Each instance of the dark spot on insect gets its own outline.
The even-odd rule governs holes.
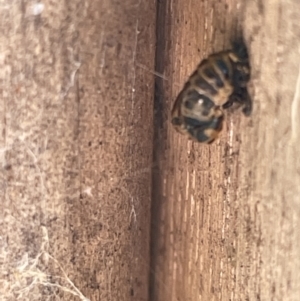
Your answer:
[[[217,77],[216,75],[215,80],[217,87],[221,88],[225,85],[224,84],[220,77],[218,75]]]
[[[203,72],[204,72],[205,75],[209,78],[214,79],[217,75],[214,69],[210,67],[211,68],[205,68]]]
[[[102,145],[104,143],[101,141],[99,141],[99,145]]]
[[[201,77],[200,77],[196,79],[195,84],[200,88],[207,92],[211,93],[212,95],[216,95],[218,93],[216,89]]]
[[[213,79],[215,80],[217,87],[221,88],[222,86],[223,88],[224,84],[221,79],[220,77],[215,70],[211,67],[204,69],[204,73],[208,78]]]
[[[210,67],[206,68],[205,68],[203,72],[204,72],[205,75],[209,78],[214,80],[218,88],[220,88],[224,87],[224,84],[221,79],[219,75],[214,68]]]
[[[203,125],[203,122],[200,121],[196,119],[188,117],[185,117],[184,119],[184,123],[189,126],[192,127],[200,126]]]
[[[196,137],[195,135],[196,139],[200,142],[206,142],[209,138],[204,132],[202,129],[198,129],[196,132]],[[194,130],[192,131],[190,131],[193,136],[194,136],[195,132]]]
[[[224,75],[227,80],[229,76],[229,70],[227,65],[223,60],[219,59],[215,61],[217,62],[216,63],[218,67]]]
[[[194,102],[190,100],[186,100],[184,104],[186,108],[192,110],[194,106]]]
[[[229,100],[224,104],[222,106],[223,109],[227,109],[231,107],[233,105],[233,101],[231,100]]]
[[[187,95],[190,101],[197,101],[201,98],[201,94],[199,94],[196,90],[192,90],[188,92]]]

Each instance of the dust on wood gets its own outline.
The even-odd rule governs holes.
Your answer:
[[[46,1],[38,3],[31,1],[9,1],[0,3],[1,27],[0,44],[1,112],[1,162],[0,259],[0,296],[6,300],[102,300],[147,300],[148,287],[150,206],[152,147],[153,75],[138,66],[142,64],[147,70],[154,70],[155,28],[155,1]]]

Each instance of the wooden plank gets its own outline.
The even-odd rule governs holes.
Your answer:
[[[1,282],[0,294],[6,300],[147,300],[148,288],[151,166],[152,158],[152,143],[153,79],[155,44],[155,1],[102,1],[55,1],[45,0],[38,3],[31,1],[8,1],[0,3],[1,27],[0,45],[1,111],[1,167],[2,207],[0,215],[1,230],[0,234]]]
[[[299,285],[300,245],[299,229],[300,211],[299,142],[299,66],[299,1],[222,1],[171,1],[164,2],[166,24],[164,36],[170,38],[161,46],[164,51],[161,55],[168,57],[164,66],[156,66],[167,80],[157,80],[163,95],[159,100],[164,101],[162,116],[167,116],[156,134],[156,145],[161,145],[156,157],[156,181],[161,184],[155,195],[152,215],[155,223],[152,227],[152,257],[151,300],[298,300],[300,293]],[[239,27],[243,28],[251,59],[252,75],[250,90],[254,100],[254,113],[249,119],[238,112],[228,111],[225,129],[220,140],[211,146],[205,146],[187,141],[185,137],[179,135],[171,128],[169,114],[173,102],[187,77],[203,57],[214,51],[219,51],[229,46],[229,40]]]

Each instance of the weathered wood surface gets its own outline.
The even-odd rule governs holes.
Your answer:
[[[1,143],[0,278],[0,300],[147,300],[148,285],[150,189],[152,160],[152,107],[156,14],[154,1],[53,1],[47,0],[36,6],[34,1],[0,1],[0,70],[1,89],[0,108]],[[273,300],[298,301],[300,294],[300,212],[299,111],[300,5],[297,0],[279,1],[262,1],[170,0],[158,1],[160,9],[157,30],[159,46],[156,58],[156,70],[164,75],[165,80],[157,81],[154,128],[156,132],[152,198],[152,265],[150,281],[150,300]],[[254,100],[254,112],[250,119],[237,112],[228,112],[226,125],[220,141],[211,146],[195,145],[173,131],[169,123],[170,106],[186,78],[204,55],[229,47],[229,38],[236,30],[238,24],[243,27],[250,53],[253,76],[250,90]]]
[[[150,207],[150,198],[152,147],[153,76],[155,47],[155,1],[132,0],[120,1],[114,0],[59,1],[43,0],[39,4],[35,1],[0,1],[0,73],[1,87],[0,110],[1,175],[0,246],[0,300],[147,300],[148,285]]]
[[[165,57],[158,60],[158,71],[163,72],[167,80],[158,81],[160,106],[163,110],[157,117],[163,127],[156,132],[156,141],[159,148],[156,154],[157,167],[154,176],[158,189],[154,193],[153,215],[151,294],[151,300],[232,300],[274,300],[297,301],[300,297],[300,147],[299,142],[300,94],[300,4],[298,0],[282,1],[263,0],[259,1],[215,1],[180,0],[160,2],[161,15],[165,15],[165,32],[161,34],[161,48]],[[251,59],[252,71],[251,94],[254,100],[254,113],[249,119],[238,112],[230,112],[227,117],[226,127],[219,142],[209,147],[189,142],[172,129],[167,119],[173,101],[187,77],[203,57],[212,52],[221,50],[229,46],[229,39],[239,24],[243,28]]]

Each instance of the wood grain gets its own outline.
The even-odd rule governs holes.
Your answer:
[[[163,145],[157,158],[156,182],[162,183],[153,200],[154,204],[155,223],[152,227],[152,257],[151,300],[298,300],[300,293],[299,284],[300,246],[299,221],[300,217],[299,134],[299,45],[299,3],[295,1],[190,1],[167,1],[164,8],[168,25],[165,29],[169,38],[164,45],[166,54],[169,58],[163,70],[167,80],[159,83],[164,86],[164,111],[162,115],[168,115],[174,100],[188,76],[202,59],[211,52],[221,50],[229,46],[229,39],[242,28],[250,54],[252,70],[252,80],[249,88],[254,101],[254,113],[249,119],[239,112],[229,111],[227,115],[226,127],[219,141],[211,146],[196,144],[175,132],[167,120],[156,133],[157,145]]]

